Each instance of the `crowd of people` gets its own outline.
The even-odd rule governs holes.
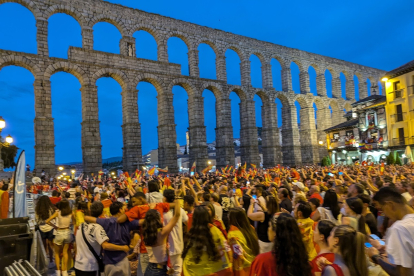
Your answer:
[[[115,179],[101,175],[92,179],[81,176],[71,183],[55,182],[49,186],[52,191],[51,196],[43,195],[38,198],[35,210],[37,224],[50,260],[55,263],[57,275],[65,276],[73,265],[76,275],[143,275],[147,276],[170,275],[254,275],[323,276],[414,275],[414,165],[396,166],[381,165],[371,166],[355,165],[325,167],[311,166],[292,168],[279,166],[269,169],[224,168],[213,173],[171,174],[144,176],[138,171],[132,178],[127,173]]]

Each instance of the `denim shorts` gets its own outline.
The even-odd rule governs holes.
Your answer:
[[[167,274],[168,270],[166,265],[161,265],[153,263],[149,263],[145,272],[144,276],[167,276]]]
[[[53,241],[54,244],[59,245],[67,244],[72,243],[73,239],[73,236],[70,229],[66,229],[62,230],[56,230],[55,235],[55,237]]]
[[[53,235],[54,230],[53,229],[47,232],[43,232],[40,230],[39,230],[42,240],[48,240],[52,241],[54,238],[54,233]]]

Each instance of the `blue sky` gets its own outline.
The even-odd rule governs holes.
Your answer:
[[[414,29],[414,0],[377,1],[265,1],[226,0],[198,1],[148,1],[116,0],[110,2],[119,4],[274,43],[386,70],[390,70],[414,59],[414,38],[412,34]],[[34,108],[33,77],[30,72],[20,67],[9,66],[0,70],[0,115],[9,123],[3,134],[13,136],[18,147],[26,150],[28,163],[34,166]],[[82,120],[80,84],[76,78],[68,73],[61,72],[52,75],[52,111],[55,127],[56,163],[82,161],[81,140],[81,124]],[[122,121],[121,86],[112,78],[102,78],[97,81],[99,113],[103,158],[122,156]],[[34,17],[26,8],[14,3],[0,4],[0,48],[31,53],[36,53],[36,30]],[[76,20],[66,14],[56,14],[49,19],[49,54],[53,57],[67,58],[67,50],[69,46],[81,47],[81,29]],[[155,87],[146,83],[139,83],[138,88],[139,119],[141,124],[143,154],[157,147],[157,104]],[[119,54],[119,40],[121,36],[117,29],[109,23],[98,23],[94,28],[94,49]],[[187,101],[188,97],[186,91],[179,87],[173,87],[177,143],[185,144],[185,132],[188,126]],[[187,47],[179,38],[172,38],[168,41],[169,61],[182,64],[182,74],[188,75]],[[141,31],[134,34],[137,40],[137,57],[155,60],[157,56],[155,40],[147,32]],[[215,54],[208,45],[199,45],[200,77],[215,78]],[[216,120],[214,108],[215,98],[211,91],[205,90],[203,94],[205,101],[205,122],[208,142],[214,141]],[[240,84],[239,58],[235,52],[226,51],[228,83]],[[240,130],[239,101],[237,94],[232,93],[232,122],[234,129],[234,137],[239,137]],[[252,86],[261,87],[260,60],[252,55]],[[275,88],[281,91],[280,64],[272,60],[272,71]],[[257,126],[261,126],[261,99],[255,96]],[[292,64],[293,89],[297,92],[299,87],[297,66]],[[315,73],[311,67],[310,72],[311,92],[316,93]],[[328,96],[332,88],[327,84]],[[278,118],[281,106],[278,102]],[[331,77],[327,74],[328,84]]]

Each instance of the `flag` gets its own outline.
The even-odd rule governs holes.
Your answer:
[[[253,167],[255,169],[256,169],[256,165],[254,164],[250,164],[252,168]]]
[[[383,175],[384,173],[384,168],[385,170],[384,164],[382,161],[380,169],[380,174]]]
[[[229,166],[227,164],[226,167],[224,168],[224,172],[225,174]]]
[[[196,162],[195,160],[190,170],[190,172],[195,172],[196,168]]]
[[[168,166],[163,169],[159,168],[156,169],[160,172],[168,172]]]
[[[201,171],[203,172],[201,173],[205,174],[209,172],[212,168],[214,166],[210,165]]]
[[[26,183],[25,166],[26,162],[25,157],[25,151],[23,150],[20,155],[18,160],[14,177],[14,191],[13,210],[14,218],[23,217],[27,217],[26,198]]]
[[[155,171],[155,166],[154,166],[150,169],[149,169],[147,173],[149,173],[147,174],[151,176],[154,175]]]
[[[141,171],[140,171],[137,169],[136,168],[135,174],[135,178],[137,178],[141,175]]]

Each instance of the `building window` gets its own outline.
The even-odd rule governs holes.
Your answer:
[[[401,104],[397,105],[396,106],[396,122],[400,122],[403,121],[403,117],[402,106]]]
[[[405,144],[404,133],[404,128],[398,128],[398,137],[399,145],[403,145]]]
[[[394,93],[394,97],[395,99],[403,97],[402,96],[402,91],[400,86],[400,82],[398,81],[397,81],[393,83]]]

